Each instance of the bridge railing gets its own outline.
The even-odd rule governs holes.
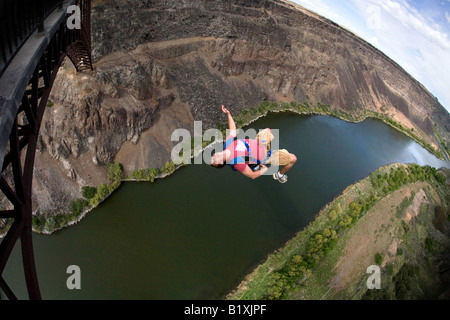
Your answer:
[[[59,6],[62,7],[63,0],[0,0],[0,78],[3,73],[16,54],[29,37],[36,29],[43,28],[43,22],[53,10]]]

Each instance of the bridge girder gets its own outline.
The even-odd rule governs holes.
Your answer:
[[[92,70],[90,30],[90,15],[91,5],[90,0],[62,0],[34,32],[36,37],[29,37],[30,41],[34,41],[41,36],[44,46],[41,42],[36,52],[28,52],[29,58],[24,65],[15,63],[14,59],[21,59],[21,53],[17,52],[0,79],[0,84],[12,82],[4,78],[10,76],[7,69],[11,68],[15,72],[22,67],[23,74],[19,76],[13,73],[17,80],[6,100],[0,95],[0,135],[0,165],[1,169],[0,184],[0,190],[9,201],[10,205],[6,210],[0,210],[0,219],[7,219],[12,224],[0,244],[0,287],[6,296],[12,300],[17,298],[3,277],[4,270],[11,253],[19,238],[21,243],[23,264],[29,299],[41,299],[32,243],[32,184],[35,155],[40,126],[43,118],[52,86],[64,58],[68,56],[78,71],[88,69]],[[73,4],[79,5],[81,14],[81,29],[68,29],[66,22],[68,16],[67,7]],[[31,50],[26,42],[19,50]],[[6,85],[1,89],[0,94],[6,89]],[[57,1],[51,1],[55,5]]]

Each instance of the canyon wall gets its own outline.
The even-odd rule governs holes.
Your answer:
[[[42,127],[35,167],[34,188],[35,207],[42,213],[65,212],[68,202],[81,197],[81,186],[95,186],[108,181],[106,165],[113,160],[123,164],[126,175],[139,168],[160,167],[169,160],[172,147],[171,134],[176,128],[186,128],[192,132],[194,120],[203,121],[203,129],[215,127],[217,123],[225,124],[226,119],[220,110],[220,105],[225,104],[233,114],[238,114],[241,109],[257,105],[263,101],[292,102],[319,102],[350,113],[365,109],[387,114],[407,128],[412,128],[432,145],[436,145],[434,127],[446,141],[450,141],[450,119],[448,113],[430,93],[399,66],[371,45],[334,23],[287,1],[275,0],[256,1],[252,0],[97,0],[92,3],[92,34],[94,71],[77,74],[67,59],[57,77]]]

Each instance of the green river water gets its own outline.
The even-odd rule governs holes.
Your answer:
[[[252,124],[255,129],[270,127],[280,129],[280,146],[297,155],[298,162],[288,175],[290,180],[284,186],[267,176],[253,181],[227,168],[218,170],[206,165],[190,165],[181,169],[171,176],[152,183],[125,183],[106,201],[90,213],[79,223],[48,236],[34,234],[34,247],[38,276],[43,299],[221,299],[238,285],[240,281],[270,254],[313,220],[320,209],[338,195],[349,185],[364,178],[378,168],[394,162],[428,164],[438,168],[449,164],[436,158],[414,141],[378,120],[367,120],[356,125],[328,116],[302,117],[290,114],[273,114]],[[20,245],[16,245],[5,271],[4,278],[19,298],[27,298],[20,254]],[[81,271],[81,290],[69,290],[65,284],[69,275],[65,272],[69,265],[78,265]]]

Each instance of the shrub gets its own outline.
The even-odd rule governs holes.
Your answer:
[[[82,189],[82,196],[87,199],[89,199],[93,198],[96,194],[97,192],[97,188],[88,186],[83,186]]]
[[[133,178],[137,180],[144,180],[145,174],[144,175],[144,171],[143,169],[139,169],[131,173],[132,178]]]
[[[375,254],[375,261],[376,265],[381,265],[383,261],[383,257],[380,253],[376,253],[378,254]]]
[[[330,211],[328,215],[329,220],[331,221],[335,221],[337,217],[337,211],[333,209],[333,210]]]
[[[352,221],[352,218],[350,216],[346,215],[344,217],[343,216],[339,222],[339,226],[342,228],[345,228],[351,225]]]
[[[96,207],[97,207],[100,201],[98,197],[98,196],[95,197],[89,200],[89,205],[95,208]]]
[[[358,203],[354,202],[351,202],[349,206],[351,211],[350,212],[351,217],[354,218],[358,219],[360,217],[362,209],[362,205]]]
[[[114,182],[121,181],[123,177],[123,168],[122,164],[116,162],[112,162],[108,164],[108,177],[110,182]]]
[[[393,280],[395,287],[395,298],[399,300],[403,300],[407,298],[412,286],[416,279],[415,278],[416,268],[411,265],[405,264],[393,278]]]
[[[100,184],[98,187],[97,191],[97,195],[99,199],[103,199],[109,194],[107,185],[103,184]]]
[[[147,174],[146,177],[147,175],[147,180],[153,182],[154,180],[158,175],[159,174],[159,170],[155,168],[150,168],[146,170]]]
[[[32,221],[32,225],[34,229],[41,230],[45,226],[46,220],[45,216],[41,215],[37,215],[39,216],[33,216]]]
[[[435,242],[432,238],[428,237],[425,239],[425,243],[424,245],[426,250],[430,251],[431,252],[435,251],[434,250],[434,242]]]
[[[81,213],[88,204],[89,203],[85,200],[81,199],[76,199],[78,200],[71,201],[69,204],[69,209],[71,213],[77,216],[81,214]]]
[[[161,169],[161,172],[168,174],[169,174],[175,171],[175,164],[173,162],[169,161],[168,162],[167,161]]]

